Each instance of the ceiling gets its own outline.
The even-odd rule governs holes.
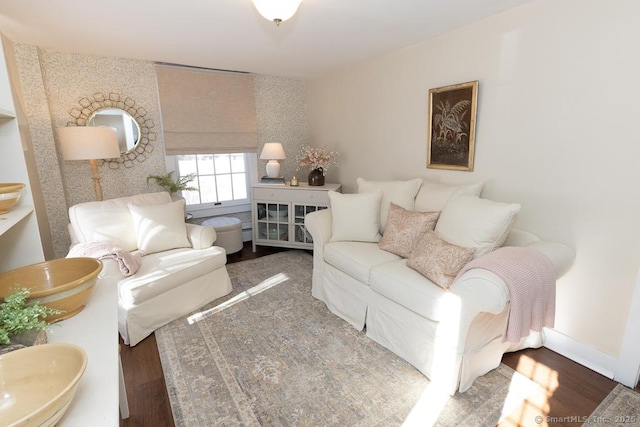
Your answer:
[[[304,0],[295,16],[278,27],[260,16],[250,0],[0,0],[0,31],[13,41],[38,46],[44,49],[129,58],[305,79],[310,79],[443,33],[524,3],[531,0]]]

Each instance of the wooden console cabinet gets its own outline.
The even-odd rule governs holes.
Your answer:
[[[341,191],[341,184],[326,184],[322,186],[310,186],[306,183],[301,183],[298,187],[291,187],[288,182],[285,186],[261,184],[254,185],[252,189],[252,211],[253,251],[255,252],[257,245],[287,247],[305,249],[313,249],[313,240],[304,225],[304,218],[306,214],[329,207],[328,191]]]

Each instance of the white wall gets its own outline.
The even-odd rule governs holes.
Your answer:
[[[355,191],[355,180],[359,175],[368,179],[394,179],[420,177],[449,182],[486,181],[483,197],[504,201],[519,201],[523,207],[517,225],[548,239],[564,242],[574,248],[577,254],[573,269],[558,283],[556,331],[613,360],[619,356],[640,259],[640,195],[638,189],[640,182],[640,143],[638,134],[640,87],[640,25],[640,3],[635,0],[540,0],[367,62],[334,73],[308,83],[309,140],[312,145],[326,145],[341,152],[339,168],[331,170],[327,180],[342,182],[347,193]],[[479,79],[475,169],[472,173],[426,169],[427,91],[431,88]]]

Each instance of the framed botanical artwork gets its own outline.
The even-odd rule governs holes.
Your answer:
[[[474,160],[475,129],[478,81],[470,82],[429,89],[428,116],[427,168],[444,169],[466,171],[473,171]]]

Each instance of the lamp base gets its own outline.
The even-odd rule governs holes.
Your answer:
[[[278,178],[280,175],[280,165],[278,161],[276,160],[269,160],[269,161],[266,166],[266,172],[268,177],[271,178]]]

